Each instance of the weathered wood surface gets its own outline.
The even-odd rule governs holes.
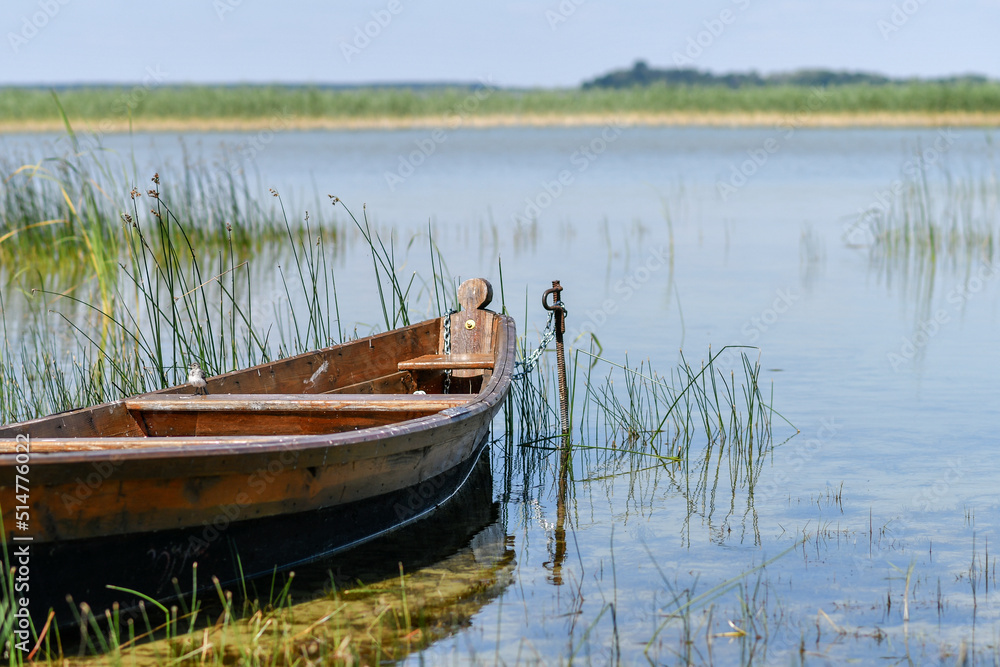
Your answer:
[[[197,587],[213,595],[216,579],[224,590],[234,590],[256,576],[272,576],[276,568],[298,567],[305,561],[326,558],[395,529],[447,508],[442,527],[460,514],[463,525],[483,512],[496,519],[488,457],[480,456],[489,439],[483,439],[461,465],[420,483],[394,492],[328,508],[244,520],[244,507],[237,505],[224,506],[209,524],[143,533],[138,537],[127,535],[32,544],[32,566],[47,576],[32,578],[29,608],[33,619],[45,619],[49,608],[56,610],[56,623],[79,626],[71,607],[86,601],[97,616],[117,602],[123,621],[139,617],[140,597],[106,588],[107,583],[122,586],[161,601],[173,595],[179,585],[185,596],[191,591],[193,562],[198,564]],[[462,545],[469,535],[445,531],[449,534],[429,539]],[[431,542],[414,544],[411,537],[405,541],[418,551],[408,554],[419,561]],[[67,604],[67,594],[71,594],[73,603]],[[457,496],[458,503],[448,503]]]
[[[441,327],[440,320],[431,320],[400,329],[317,351],[210,378],[207,385],[208,394],[240,393],[255,394],[302,394],[327,393],[354,385],[368,385],[375,378],[383,378],[398,373],[396,365],[402,359],[433,353],[438,347]],[[25,435],[39,438],[144,436],[142,430],[126,409],[122,400],[12,425],[0,426],[0,440]],[[190,386],[183,385],[158,391],[152,394],[194,394]],[[366,393],[360,387],[357,393]]]
[[[459,464],[471,453],[477,435],[482,438],[490,424],[482,420],[475,429],[453,428],[410,444],[401,452],[388,456],[374,456],[307,466],[292,452],[261,459],[256,469],[231,472],[219,469],[216,474],[160,478],[131,477],[128,461],[119,461],[107,479],[93,478],[97,483],[88,483],[88,474],[40,494],[33,490],[32,533],[35,542],[81,539],[98,535],[119,535],[210,524],[224,513],[232,521],[306,511],[359,501],[417,484]],[[14,516],[5,509],[5,523]]]
[[[397,367],[401,370],[436,370],[459,369],[494,369],[494,355],[489,353],[454,353],[447,354],[424,355],[420,357],[399,362]]]
[[[225,412],[269,412],[349,414],[355,412],[441,411],[468,403],[471,397],[467,395],[435,394],[341,394],[334,397],[328,394],[316,395],[284,394],[221,394],[217,395],[164,395],[142,396],[124,400],[127,410],[138,412],[177,412],[181,413],[202,412],[218,413]]]
[[[240,518],[273,516],[354,502],[418,484],[460,464],[484,435],[506,396],[514,365],[515,333],[512,319],[490,313],[493,369],[471,371],[488,373],[477,395],[366,394],[385,382],[394,387],[411,374],[397,370],[399,361],[440,352],[442,325],[439,319],[277,363],[209,379],[209,396],[191,396],[191,387],[179,387],[0,430],[0,502],[8,535],[13,527],[14,434],[31,435],[32,524],[36,543],[204,525],[236,502]],[[424,386],[440,387],[441,371],[418,371]],[[157,429],[179,429],[184,422],[191,433],[181,437],[157,437]],[[305,424],[275,435],[261,436],[276,423]],[[142,427],[159,418],[164,419],[145,437]],[[104,434],[97,429],[106,420],[118,425]],[[350,395],[331,392],[357,387]],[[250,397],[235,397],[226,393],[255,394]]]
[[[350,393],[365,394],[389,394],[396,393],[411,394],[417,390],[417,384],[411,373],[406,371],[401,371],[370,380],[348,385],[327,391],[328,394]]]
[[[491,354],[495,327],[499,316],[495,313],[483,309],[492,301],[492,288],[487,281],[480,279],[473,279],[463,282],[458,291],[458,298],[461,312],[451,315],[451,348],[452,356],[459,354]],[[468,378],[486,375],[486,371],[482,370],[458,368],[452,372],[452,378]],[[443,339],[439,348],[440,355],[444,353]]]
[[[221,395],[168,395],[146,396],[126,399],[125,405],[148,436],[305,435],[342,432],[385,425],[428,415],[467,404],[471,396],[434,394],[342,394],[334,398],[328,395],[252,394],[225,394]]]

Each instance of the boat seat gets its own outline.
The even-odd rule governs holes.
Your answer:
[[[455,354],[430,354],[399,362],[397,367],[399,371],[410,370],[448,370],[471,369],[494,369],[494,358],[492,354],[484,353],[457,353]]]
[[[279,412],[302,412],[335,414],[393,412],[411,412],[415,411],[431,413],[463,405],[469,402],[470,396],[435,394],[222,394],[210,395],[174,394],[162,394],[131,398],[124,401],[126,409],[132,412],[158,413],[173,412],[183,413],[188,412],[252,412],[256,413]]]

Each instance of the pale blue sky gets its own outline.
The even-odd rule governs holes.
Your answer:
[[[656,66],[670,66],[676,61],[715,71],[784,71],[806,67],[864,70],[899,76],[979,73],[1000,79],[1000,0],[710,0],[703,2],[671,0],[520,0],[484,4],[444,0],[367,0],[348,3],[307,0],[277,4],[251,0],[174,0],[154,3],[147,0],[4,0],[0,20],[0,85],[143,81],[153,72],[162,83],[211,82],[290,82],[347,83],[492,79],[495,84],[514,86],[569,86],[641,58]]]

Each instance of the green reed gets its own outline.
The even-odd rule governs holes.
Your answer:
[[[0,357],[0,418],[6,423],[178,384],[184,380],[187,363],[196,360],[213,375],[329,344],[343,337],[329,302],[337,300],[326,248],[334,242],[329,229],[306,222],[295,226],[283,218],[286,240],[296,252],[292,275],[281,278],[290,302],[275,306],[278,322],[291,321],[294,330],[275,337],[255,323],[249,262],[255,252],[237,239],[249,233],[245,227],[228,223],[216,240],[215,253],[197,246],[203,232],[174,212],[155,175],[146,195],[132,188],[129,211],[117,213],[117,255],[105,250],[100,256],[105,271],[94,299],[44,287],[32,290],[31,323],[14,344],[8,331],[5,310],[3,317],[5,334]],[[53,327],[53,317],[76,335],[68,347],[64,333]],[[303,313],[292,307],[292,292],[299,291],[304,302]]]
[[[917,304],[917,320],[922,323],[932,316],[931,305],[942,271],[964,281],[949,297],[963,299],[969,295],[962,290],[978,290],[977,283],[993,275],[1000,247],[1000,186],[995,169],[986,174],[957,176],[943,167],[937,175],[944,178],[932,181],[929,166],[917,157],[906,164],[904,176],[894,184],[893,192],[887,201],[861,213],[844,234],[846,240],[857,245],[867,245],[870,269],[889,286],[898,285],[902,294],[911,296]],[[993,145],[988,136],[987,145]]]
[[[79,278],[83,273],[97,278],[102,290],[107,290],[116,272],[116,262],[127,241],[121,233],[120,214],[129,201],[121,196],[132,191],[134,197],[152,192],[148,176],[140,178],[126,158],[100,147],[93,139],[72,134],[60,140],[64,154],[30,163],[8,156],[0,159],[0,262],[6,269],[6,280],[37,270]],[[174,204],[175,214],[181,217],[193,245],[203,252],[213,252],[233,242],[248,250],[281,240],[286,234],[286,221],[280,207],[262,205],[256,196],[245,165],[225,157],[213,163],[194,159],[185,152],[182,177],[156,190]],[[231,238],[225,231],[237,231]]]
[[[435,117],[450,118],[509,114],[637,113],[714,111],[728,113],[765,112],[798,113],[811,108],[816,95],[812,87],[785,85],[734,88],[711,85],[653,85],[620,89],[500,89],[482,84],[462,86],[338,89],[309,86],[111,86],[60,90],[59,99],[67,117],[74,122],[135,121],[167,119],[277,119],[290,124],[299,119],[349,119]],[[821,111],[833,113],[934,113],[947,112],[994,113],[1000,110],[1000,83],[967,81],[963,82],[920,82],[883,85],[846,85],[823,88]],[[60,111],[47,89],[5,88],[0,96],[0,122],[60,121]],[[471,95],[476,95],[475,104],[468,103]]]
[[[630,367],[627,356],[622,365],[585,350],[577,350],[578,359],[590,360],[583,401],[593,403],[584,426],[598,435],[598,440],[609,443],[609,450],[633,451],[638,448],[648,452],[650,456],[673,460],[687,460],[692,446],[700,436],[707,446],[722,444],[749,457],[753,451],[761,452],[771,441],[773,410],[760,385],[760,364],[741,352],[739,379],[734,370],[717,367],[717,360],[732,347],[725,347],[714,354],[709,350],[708,360],[694,368],[682,354],[678,365],[666,375],[661,375],[646,362]],[[611,370],[604,377],[592,378],[592,370],[597,363],[609,366]]]
[[[963,266],[974,260],[992,261],[995,257],[1000,239],[1000,183],[995,172],[984,176],[960,178],[945,170],[942,185],[930,185],[928,175],[928,167],[921,161],[918,168],[905,175],[889,204],[875,207],[862,213],[852,230],[863,231],[870,241],[873,261],[886,268],[927,265],[941,263],[953,266]]]
[[[31,323],[16,338],[7,328],[7,312],[0,294],[0,320],[5,328],[0,353],[0,416],[4,424],[182,383],[188,362],[198,361],[209,374],[218,374],[343,341],[347,333],[341,319],[333,261],[344,252],[345,230],[318,211],[292,223],[277,192],[271,190],[276,213],[268,218],[247,191],[223,193],[207,189],[216,181],[200,167],[190,167],[183,176],[184,188],[175,188],[155,174],[144,189],[131,185],[124,203],[114,210],[115,197],[82,197],[87,215],[70,214],[76,233],[62,237],[42,237],[46,231],[10,236],[7,251],[25,259],[36,245],[74,249],[58,261],[86,267],[82,287],[63,288],[66,279],[22,258],[23,268],[7,277],[9,286],[34,283],[25,302]],[[427,297],[430,308],[454,309],[456,281],[445,277],[446,262],[428,229],[432,273],[428,280],[402,273],[395,234],[385,237],[370,224],[365,210],[360,220],[334,196],[328,201],[346,212],[370,253],[386,330],[410,323],[410,303]],[[250,265],[264,252],[263,241],[271,237],[291,252],[290,266],[278,266],[284,299],[271,305],[275,330],[261,327]],[[97,191],[96,177],[73,181],[46,176],[27,200],[41,210],[50,210],[63,196]],[[66,174],[88,174],[77,161],[56,160]],[[77,156],[85,167],[93,157],[82,153]],[[236,189],[236,180],[228,180],[225,187]]]

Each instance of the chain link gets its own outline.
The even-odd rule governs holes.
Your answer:
[[[513,374],[512,379],[519,379],[524,377],[531,373],[535,368],[542,354],[544,353],[547,346],[555,337],[555,311],[550,311],[549,318],[538,346],[531,354],[526,357],[524,361],[515,361],[515,367],[520,367],[523,369]],[[562,301],[557,301],[554,305],[563,310],[564,318],[569,314]]]
[[[555,322],[554,311],[551,311],[541,339],[537,348],[522,361],[515,361],[515,367],[521,367],[520,371],[513,374],[512,379],[519,379],[525,377],[533,371],[547,346],[555,337]],[[445,316],[444,327],[444,354],[448,356],[451,352],[451,316],[459,312],[458,310],[452,310]],[[445,370],[443,393],[448,394],[450,389],[452,370]],[[557,301],[554,305],[562,309],[564,314],[564,318],[568,316],[568,311],[562,301]]]
[[[459,310],[452,310],[444,317],[444,355],[451,355],[451,320],[453,315],[459,312]],[[445,372],[443,389],[443,393],[447,394],[450,393],[450,387],[452,376],[452,370],[448,368]]]

